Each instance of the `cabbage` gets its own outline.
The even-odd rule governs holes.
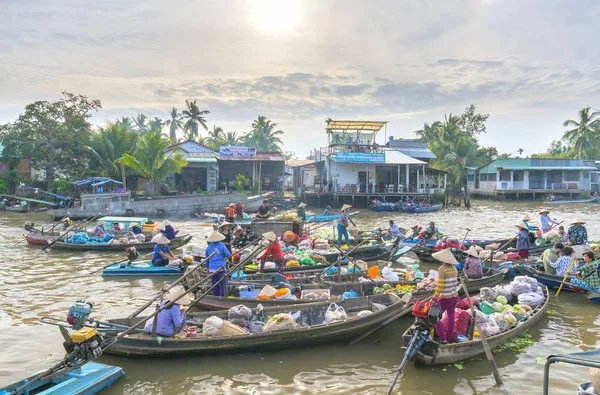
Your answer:
[[[493,304],[492,302],[492,306],[496,312],[500,312],[504,310],[504,305],[502,303],[498,302],[494,302]]]
[[[501,295],[500,295],[496,298],[496,302],[501,303],[501,304],[506,305],[508,302],[506,297]]]
[[[525,310],[521,307],[518,305],[514,305],[516,306],[512,306],[511,311],[512,315],[518,320],[519,320],[523,319],[526,315],[527,314]]]
[[[516,317],[509,311],[508,310],[503,312],[503,316],[506,321],[507,321],[510,326],[514,325],[517,321]]]

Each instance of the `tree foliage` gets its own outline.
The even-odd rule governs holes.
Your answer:
[[[575,154],[577,159],[591,159],[598,154],[598,149],[600,145],[597,140],[600,138],[600,129],[598,124],[600,116],[600,111],[595,111],[590,113],[591,109],[589,106],[580,110],[577,121],[573,120],[565,120],[562,126],[574,128],[564,132],[563,138],[568,145],[571,153]]]
[[[97,174],[119,180],[122,176],[120,166],[116,161],[124,155],[134,150],[137,136],[134,132],[128,131],[126,127],[121,123],[114,123],[102,128],[92,135],[90,144],[85,147],[87,151],[91,156],[90,168]]]
[[[243,141],[244,143],[254,147],[259,151],[282,151],[281,147],[283,143],[280,137],[284,135],[282,130],[277,130],[277,124],[273,122],[265,116],[259,115],[257,119],[252,122],[252,130],[247,134],[243,136]]]
[[[200,110],[195,100],[191,101],[186,100],[186,109],[182,113],[185,121],[184,128],[185,134],[187,139],[193,140],[199,136],[199,128],[200,126],[206,130],[208,130],[206,125],[206,121],[205,116],[211,112],[207,110]]]
[[[177,108],[173,107],[169,113],[170,117],[166,122],[165,120],[165,126],[169,127],[169,135],[173,143],[177,140],[177,131],[183,128],[183,115],[178,112]]]

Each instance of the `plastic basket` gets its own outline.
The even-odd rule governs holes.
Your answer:
[[[249,285],[241,287],[240,286],[239,292],[240,298],[255,299],[256,299],[258,295],[258,291],[256,290],[254,285]]]

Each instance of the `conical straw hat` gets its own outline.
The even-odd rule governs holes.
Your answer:
[[[436,252],[432,254],[432,257],[439,261],[443,263],[452,264],[458,264],[458,262],[454,256],[450,249],[444,249],[444,250]]]

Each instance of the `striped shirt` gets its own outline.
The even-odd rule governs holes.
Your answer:
[[[459,296],[457,291],[458,287],[458,271],[454,266],[442,265],[438,270],[438,278],[436,290],[433,297],[437,299],[441,298],[444,299]]]

